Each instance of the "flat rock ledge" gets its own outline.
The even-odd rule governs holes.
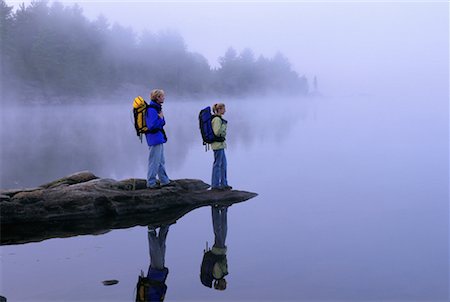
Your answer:
[[[220,204],[227,205],[245,201],[258,195],[255,193],[235,190],[225,191],[208,191],[209,185],[200,180],[192,179],[185,179],[173,180],[171,186],[153,190],[146,188],[146,179],[129,179],[118,181],[111,179],[99,178],[90,172],[82,171],[40,186],[36,188],[15,190],[0,190],[0,201],[1,245],[40,241],[48,238],[59,237],[65,237],[83,234],[103,233],[115,228],[124,228],[139,225],[158,225],[172,223],[187,213],[201,206]]]

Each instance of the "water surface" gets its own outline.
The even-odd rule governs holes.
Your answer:
[[[227,291],[219,292],[203,287],[199,280],[199,271],[205,242],[214,240],[209,208],[202,208],[188,214],[171,227],[167,241],[166,264],[169,268],[167,301],[414,301],[448,301],[448,183],[448,103],[435,101],[432,107],[428,98],[360,97],[353,98],[275,99],[234,100],[226,101],[229,124],[227,153],[229,183],[238,189],[257,192],[259,196],[247,202],[234,205],[229,209],[227,242],[229,271]],[[51,105],[26,107],[27,131],[21,128],[23,112],[9,107],[2,110],[1,151],[1,188],[32,187],[80,170],[90,170],[100,177],[116,178],[145,177],[147,146],[139,142],[134,132],[128,102],[94,105]],[[141,269],[146,270],[149,262],[146,227],[135,227],[97,235],[89,235],[18,245],[1,247],[1,294],[12,301],[132,301],[134,287]],[[171,100],[169,96],[164,107],[169,141],[166,146],[167,170],[171,178],[199,178],[209,183],[212,163],[212,151],[205,152],[197,126],[197,116],[200,109],[211,103],[202,101]],[[107,287],[100,283],[107,279],[118,279],[120,284]]]

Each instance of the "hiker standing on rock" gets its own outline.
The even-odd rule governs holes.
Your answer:
[[[167,138],[163,128],[166,122],[165,121],[162,109],[162,104],[164,103],[165,97],[164,91],[160,89],[153,89],[150,96],[151,101],[148,107],[145,118],[147,126],[149,130],[146,133],[146,138],[149,149],[148,168],[147,181],[147,188],[156,189],[169,184],[170,180],[165,169],[165,161],[163,144],[167,142]],[[159,184],[157,183],[156,176],[159,178]]]
[[[211,190],[230,190],[233,188],[228,185],[227,178],[227,163],[225,154],[226,142],[224,141],[215,141],[211,143],[211,147],[214,152],[214,160],[212,173],[212,177]],[[213,131],[215,136],[224,138],[226,137],[227,125],[227,121],[221,117],[226,113],[225,105],[222,103],[218,103],[213,105],[213,111],[214,115],[211,122]]]

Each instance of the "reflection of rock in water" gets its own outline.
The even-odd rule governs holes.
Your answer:
[[[187,179],[174,180],[173,185],[156,190],[150,190],[146,188],[146,179],[131,179],[120,181],[109,179],[100,179],[89,172],[80,172],[32,189],[20,190],[0,190],[0,197],[1,244],[23,243],[42,240],[55,237],[65,237],[82,234],[103,233],[115,228],[124,228],[139,225],[159,225],[173,222],[194,209],[202,206],[214,204],[231,204],[248,200],[258,194],[234,190],[221,192],[206,190],[210,186],[199,180]]]

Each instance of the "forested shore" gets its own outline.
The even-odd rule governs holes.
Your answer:
[[[117,23],[111,24],[103,15],[92,21],[87,19],[78,5],[66,6],[57,2],[50,4],[46,1],[33,2],[27,6],[23,4],[16,10],[0,0],[1,36],[1,70],[2,100],[13,95],[23,100],[41,98],[58,99],[110,97],[125,90],[135,92],[146,88],[160,87],[175,95],[189,97],[196,97],[208,95],[231,96],[261,95],[272,93],[307,95],[308,91],[308,82],[306,76],[301,76],[293,70],[287,58],[280,53],[271,58],[260,56],[256,57],[252,50],[246,49],[239,52],[230,47],[218,60],[219,66],[213,69],[202,54],[190,51],[182,36],[176,32],[164,31],[152,32],[151,29],[138,33]]]

